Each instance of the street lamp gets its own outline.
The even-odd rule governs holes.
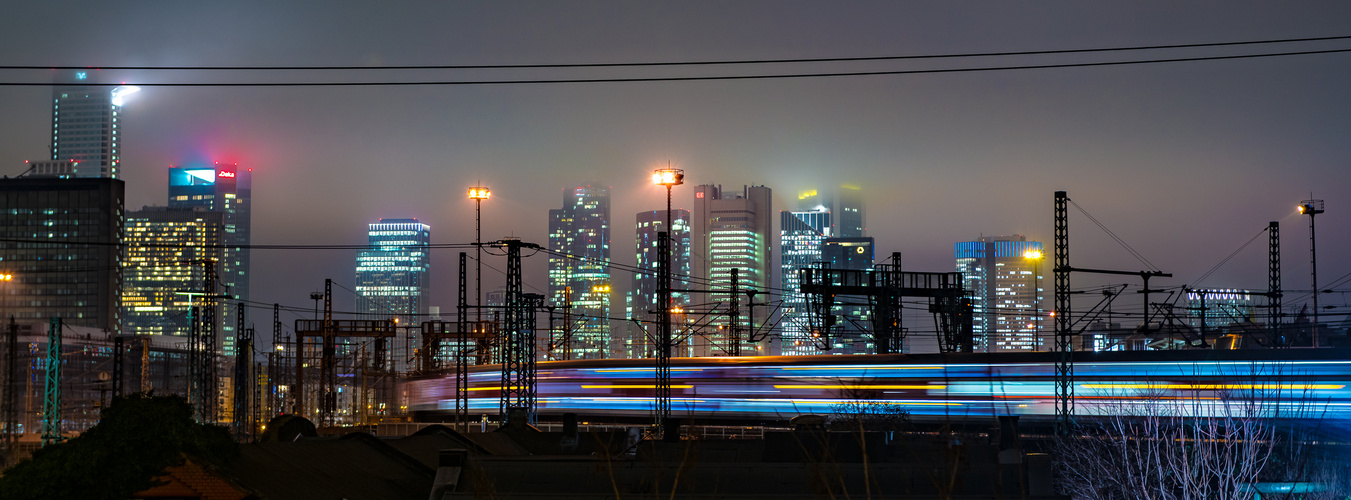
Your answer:
[[[1320,199],[1303,200],[1298,207],[1299,213],[1310,216],[1310,228],[1311,279],[1311,286],[1313,298],[1312,335],[1312,347],[1319,347],[1318,323],[1319,307],[1318,297],[1319,293],[1316,274],[1316,251],[1315,228],[1314,220],[1316,215],[1324,213],[1324,201]]]
[[[1033,272],[1034,282],[1033,296],[1035,313],[1034,335],[1037,345],[1037,350],[1041,350],[1042,345],[1041,332],[1041,301],[1039,285],[1039,272],[1040,262],[1045,257],[1040,249],[1028,249],[1023,254],[1024,259],[1032,262],[1034,268]]]
[[[476,238],[475,242],[476,250],[476,299],[475,303],[476,319],[476,324],[482,323],[482,310],[481,271],[482,267],[481,260],[482,251],[481,240],[481,205],[482,201],[490,198],[491,192],[487,186],[473,186],[468,189],[468,197],[474,200],[476,205]]]
[[[659,270],[659,297],[661,316],[659,328],[657,352],[657,385],[656,389],[657,409],[657,423],[666,440],[678,439],[675,429],[671,429],[668,424],[670,409],[670,363],[672,332],[672,317],[671,264],[672,251],[671,247],[673,219],[671,209],[672,187],[683,184],[684,170],[667,168],[655,170],[651,177],[654,184],[665,186],[667,191],[666,218],[665,232],[658,232],[663,250]]]

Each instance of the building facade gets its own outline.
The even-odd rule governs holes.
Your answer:
[[[833,237],[853,238],[866,236],[866,212],[861,188],[857,186],[841,185],[834,189],[812,189],[799,192],[796,207],[800,211],[813,211],[824,210],[832,213],[831,233]]]
[[[666,229],[668,213],[664,210],[638,212],[636,216],[636,264],[638,271],[634,273],[630,291],[626,302],[627,316],[636,320],[643,326],[633,325],[627,328],[630,333],[624,341],[624,351],[628,357],[654,357],[653,344],[647,337],[647,332],[655,332],[654,325],[664,304],[659,304],[659,291],[662,286],[658,278],[662,256],[658,250],[658,232],[671,232],[671,285],[673,306],[683,309],[690,305],[690,293],[679,290],[690,290],[690,214],[688,210],[675,209],[670,212],[672,229]],[[676,352],[689,352],[692,343],[687,341],[673,346]]]
[[[1205,329],[1212,332],[1220,327],[1253,322],[1253,314],[1254,304],[1251,291],[1242,289],[1188,289],[1186,295],[1189,324],[1198,330]]]
[[[838,295],[835,299],[835,304],[831,312],[837,316],[837,330],[831,340],[833,354],[871,354],[876,352],[872,334],[873,329],[870,301],[866,296]],[[875,240],[871,237],[834,237],[824,239],[821,244],[821,260],[832,269],[840,269],[865,271],[874,269],[875,255]]]
[[[207,290],[205,262],[217,262],[223,259],[224,214],[199,207],[145,207],[141,210],[128,212],[126,218],[123,297],[124,334],[188,336],[192,325],[192,307],[203,303],[202,299],[188,293]],[[220,308],[212,317],[217,318],[216,331],[222,331]]]
[[[123,282],[121,251],[124,227],[124,182],[110,178],[68,178],[32,176],[0,180],[0,273],[13,275],[10,281],[0,283],[0,307],[6,317],[13,315],[19,321],[34,322],[59,317],[68,325],[101,329],[115,334],[122,330],[121,293]]]
[[[168,206],[172,208],[183,207],[199,207],[223,214],[224,231],[222,237],[225,248],[216,269],[219,281],[218,292],[231,296],[227,301],[248,301],[250,297],[251,193],[251,169],[243,169],[234,164],[215,163],[211,165],[169,168]],[[234,349],[237,308],[227,308],[219,316],[223,321],[221,340],[223,353],[233,356]]]
[[[610,187],[594,184],[583,184],[565,190],[562,208],[549,210],[549,292],[548,299],[554,307],[568,308],[570,319],[567,325],[555,325],[550,335],[561,342],[554,342],[554,348],[568,351],[563,353],[553,352],[553,359],[600,359],[612,357],[610,318],[612,287],[610,271]]]
[[[775,284],[773,250],[777,243],[772,226],[772,190],[764,186],[745,186],[741,192],[724,191],[720,185],[700,185],[695,187],[692,220],[692,234],[694,282],[710,293],[705,293],[706,310],[696,307],[689,313],[708,317],[708,322],[701,322],[698,334],[704,343],[695,346],[696,355],[703,356],[719,355],[728,351],[728,314],[726,309],[730,303],[731,269],[738,269],[738,289],[766,292]],[[755,317],[749,317],[750,307],[740,307],[738,322],[742,325],[766,325],[770,314],[768,306],[755,309]],[[746,343],[739,350],[744,353],[764,352],[765,347]],[[743,303],[746,296],[743,292],[738,299]],[[768,293],[761,293],[762,300]]]
[[[1042,305],[1043,271],[1046,261],[1040,242],[1026,241],[1024,236],[981,237],[974,241],[955,243],[956,271],[963,273],[963,286],[972,294],[973,312],[973,341],[978,351],[993,352],[1046,350],[1044,328],[1049,327]]]
[[[812,317],[805,297],[800,291],[799,270],[810,267],[820,267],[822,263],[822,242],[831,235],[831,212],[824,210],[808,211],[782,211],[780,228],[780,273],[783,298],[781,313],[781,355],[803,355],[820,354],[831,347],[822,343],[828,336],[822,338],[822,332],[812,328]]]
[[[96,82],[96,70],[64,70],[56,75],[52,93],[51,160],[70,161],[80,164],[75,176],[120,178],[121,109],[124,95],[140,90],[136,87],[104,85]]]
[[[368,244],[370,249],[358,252],[356,268],[356,291],[359,297],[357,313],[398,318],[401,325],[416,325],[428,311],[427,303],[430,280],[430,226],[414,218],[396,219],[383,219],[368,225]]]

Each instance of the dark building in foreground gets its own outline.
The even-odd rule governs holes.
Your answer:
[[[1,308],[21,321],[44,321],[58,316],[68,325],[95,328],[112,332],[121,331],[122,264],[120,254],[124,220],[124,182],[114,178],[62,178],[55,176],[31,176],[0,180],[0,274],[13,275],[9,282],[0,282]]]

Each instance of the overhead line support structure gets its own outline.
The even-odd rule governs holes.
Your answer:
[[[332,309],[332,279],[326,279],[324,298],[324,316],[322,320],[297,319],[295,323],[296,347],[295,361],[296,365],[295,406],[297,415],[305,416],[304,361],[305,337],[316,337],[321,339],[322,349],[320,372],[319,405],[320,421],[322,426],[333,426],[337,404],[336,361],[336,344],[339,337],[348,338],[355,337],[376,339],[378,352],[384,352],[383,344],[386,340],[397,336],[397,325],[392,319],[380,320],[334,320]]]
[[[53,317],[50,321],[47,350],[45,377],[45,383],[41,440],[43,446],[61,442],[63,438],[61,429],[62,423],[61,364],[62,334],[62,320],[58,317]]]
[[[1268,328],[1269,334],[1268,341],[1270,345],[1282,347],[1288,345],[1282,331],[1282,306],[1280,250],[1279,221],[1270,221],[1268,226],[1269,244],[1269,286],[1267,295],[1268,301]]]
[[[1144,307],[1143,327],[1148,329],[1149,315],[1149,294],[1161,290],[1150,290],[1148,283],[1151,277],[1172,277],[1172,274],[1155,271],[1128,271],[1076,268],[1069,265],[1068,198],[1066,191],[1056,191],[1054,195],[1055,281],[1055,331],[1057,356],[1056,373],[1056,422],[1058,432],[1069,432],[1073,424],[1074,405],[1073,340],[1076,335],[1072,330],[1070,292],[1070,273],[1075,272],[1084,273],[1139,276],[1143,281],[1145,286],[1139,293],[1143,293]]]
[[[929,311],[938,316],[940,325],[940,349],[944,352],[972,352],[973,306],[963,286],[962,273],[904,272],[894,266],[880,265],[874,270],[855,270],[807,267],[800,269],[800,292],[807,296],[809,303],[829,303],[835,295],[867,296],[874,307],[874,343],[877,354],[902,353],[902,339],[897,328],[900,308],[898,302],[901,297],[930,297]],[[816,315],[824,315],[811,321],[825,324],[831,316],[829,306],[812,308]],[[823,337],[828,346],[829,339]]]
[[[506,314],[502,340],[503,360],[501,372],[501,388],[500,411],[503,417],[510,419],[515,415],[523,416],[530,425],[536,422],[536,368],[534,352],[536,345],[534,332],[535,311],[543,302],[543,295],[523,293],[521,253],[522,248],[542,249],[538,244],[526,243],[516,239],[504,239],[487,244],[506,248],[507,261]]]

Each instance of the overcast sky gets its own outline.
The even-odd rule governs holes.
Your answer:
[[[869,233],[877,238],[879,256],[900,250],[910,270],[951,271],[953,243],[983,235],[1022,234],[1051,245],[1053,191],[1067,190],[1071,198],[1172,278],[1150,284],[1266,289],[1265,235],[1202,283],[1196,280],[1275,220],[1282,221],[1285,289],[1309,289],[1308,222],[1293,211],[1308,196],[1327,200],[1327,213],[1318,218],[1319,278],[1325,284],[1351,273],[1346,251],[1351,237],[1351,53],[1099,67],[906,75],[722,81],[403,87],[148,87],[127,102],[121,124],[128,209],[165,203],[168,166],[203,161],[237,162],[254,170],[253,233],[255,244],[364,244],[365,224],[383,217],[416,217],[432,225],[434,243],[473,242],[473,209],[464,188],[481,181],[494,191],[484,208],[485,240],[511,235],[546,244],[547,209],[561,207],[564,187],[583,181],[614,187],[612,256],[632,263],[634,213],[662,207],[664,191],[646,182],[651,169],[669,164],[686,170],[688,185],[676,189],[676,206],[688,208],[693,184],[765,184],[775,191],[777,212],[799,190],[843,181],[865,187]],[[163,66],[434,65],[684,61],[914,55],[1139,46],[1351,35],[1351,3],[1341,2],[445,2],[371,6],[373,2],[12,2],[0,23],[1,65]],[[862,71],[1118,60],[1351,47],[1343,41],[1142,53],[734,68],[576,69],[305,74],[105,71],[105,81],[448,80]],[[253,300],[304,307],[326,277],[352,288],[355,251],[254,251]],[[48,87],[0,86],[0,171],[11,176],[47,154],[50,115]],[[1071,209],[1071,264],[1132,271],[1145,268],[1079,212]],[[453,308],[456,250],[434,253],[432,304]],[[45,71],[2,71],[4,82],[51,81]],[[527,284],[544,287],[544,257],[527,262]],[[1136,281],[1075,276],[1075,284]],[[1346,305],[1345,294],[1331,294],[1324,304]],[[503,278],[485,270],[488,290]]]

